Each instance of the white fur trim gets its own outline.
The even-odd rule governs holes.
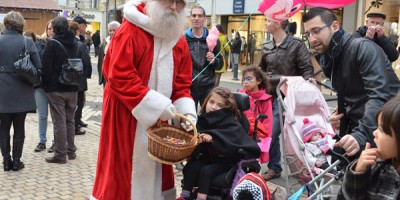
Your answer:
[[[136,131],[134,145],[134,152],[132,162],[132,178],[131,199],[153,200],[158,199],[162,199],[162,168],[161,164],[156,162],[149,157],[147,153],[148,151],[148,137],[146,132],[147,128],[145,128],[138,123]]]
[[[173,188],[172,189],[164,191],[162,194],[163,198],[163,200],[176,200],[176,190],[177,189]]]
[[[97,200],[92,194],[89,199],[92,200]]]
[[[173,79],[174,64],[173,57],[173,53],[172,49],[175,43],[167,43],[163,42],[160,38],[154,38],[154,53],[153,60],[150,77],[148,85],[150,88],[156,90],[168,98],[172,95]]]
[[[164,110],[171,104],[171,100],[165,96],[160,93],[153,90],[150,90],[136,107],[131,111],[133,116],[137,119],[138,123],[142,125],[146,129],[150,127],[154,124],[155,124]]]
[[[197,117],[196,113],[195,104],[192,98],[184,97],[185,98],[180,98],[175,101],[174,101],[173,105],[174,105],[178,113],[180,113],[186,115],[192,115],[196,120],[197,122]],[[180,118],[174,118],[173,120],[175,125],[179,125],[180,123]]]
[[[195,104],[193,99],[192,98],[184,97],[182,98],[180,98],[175,101],[174,101],[173,105],[174,105],[178,113],[186,114],[190,114],[194,116],[194,117],[197,116],[196,113]]]

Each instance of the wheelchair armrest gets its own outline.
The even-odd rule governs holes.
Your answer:
[[[243,149],[238,149],[238,155],[240,156],[241,160],[246,160],[258,158],[259,157],[255,157],[254,155],[247,151]]]

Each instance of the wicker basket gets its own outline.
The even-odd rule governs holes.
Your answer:
[[[194,134],[189,133],[182,129],[169,125],[164,125],[159,122],[154,126],[147,130],[148,136],[148,155],[153,159],[158,162],[166,164],[173,164],[184,161],[189,157],[196,147],[198,142],[198,137],[197,130],[195,124],[191,121],[185,116],[176,112],[175,115],[186,120],[192,125]],[[184,140],[187,144],[174,144],[162,139],[167,136],[172,137],[177,139]]]

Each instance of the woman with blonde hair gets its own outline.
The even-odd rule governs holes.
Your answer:
[[[36,146],[34,150],[35,152],[39,152],[45,149],[46,149],[47,136],[47,132],[48,110],[48,99],[42,85],[41,85],[35,88],[35,97],[38,113],[38,118],[39,116],[38,122],[39,142],[37,146]],[[43,60],[43,55],[44,51],[47,41],[51,39],[54,35],[53,28],[52,29],[51,19],[46,25],[45,31],[44,32],[39,40],[37,41],[36,46],[37,47],[40,59]],[[48,150],[49,153],[54,152],[54,144],[52,144],[52,145]]]

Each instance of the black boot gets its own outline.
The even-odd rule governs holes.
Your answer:
[[[23,162],[20,161],[20,159],[22,155],[23,146],[24,142],[24,138],[14,138],[13,141],[13,148],[12,152],[13,160],[13,165],[12,169],[13,171],[17,171],[23,168],[24,168],[24,166]]]
[[[19,170],[24,168],[24,163],[19,160],[21,159],[14,158],[13,163],[12,170],[15,171],[19,171]]]
[[[9,171],[11,170],[13,165],[13,161],[12,161],[11,157],[7,157],[9,158],[4,158],[3,163],[4,171]]]
[[[10,137],[7,137],[0,140],[0,147],[3,158],[3,163],[4,171],[8,171],[12,169],[12,162],[10,152]]]

